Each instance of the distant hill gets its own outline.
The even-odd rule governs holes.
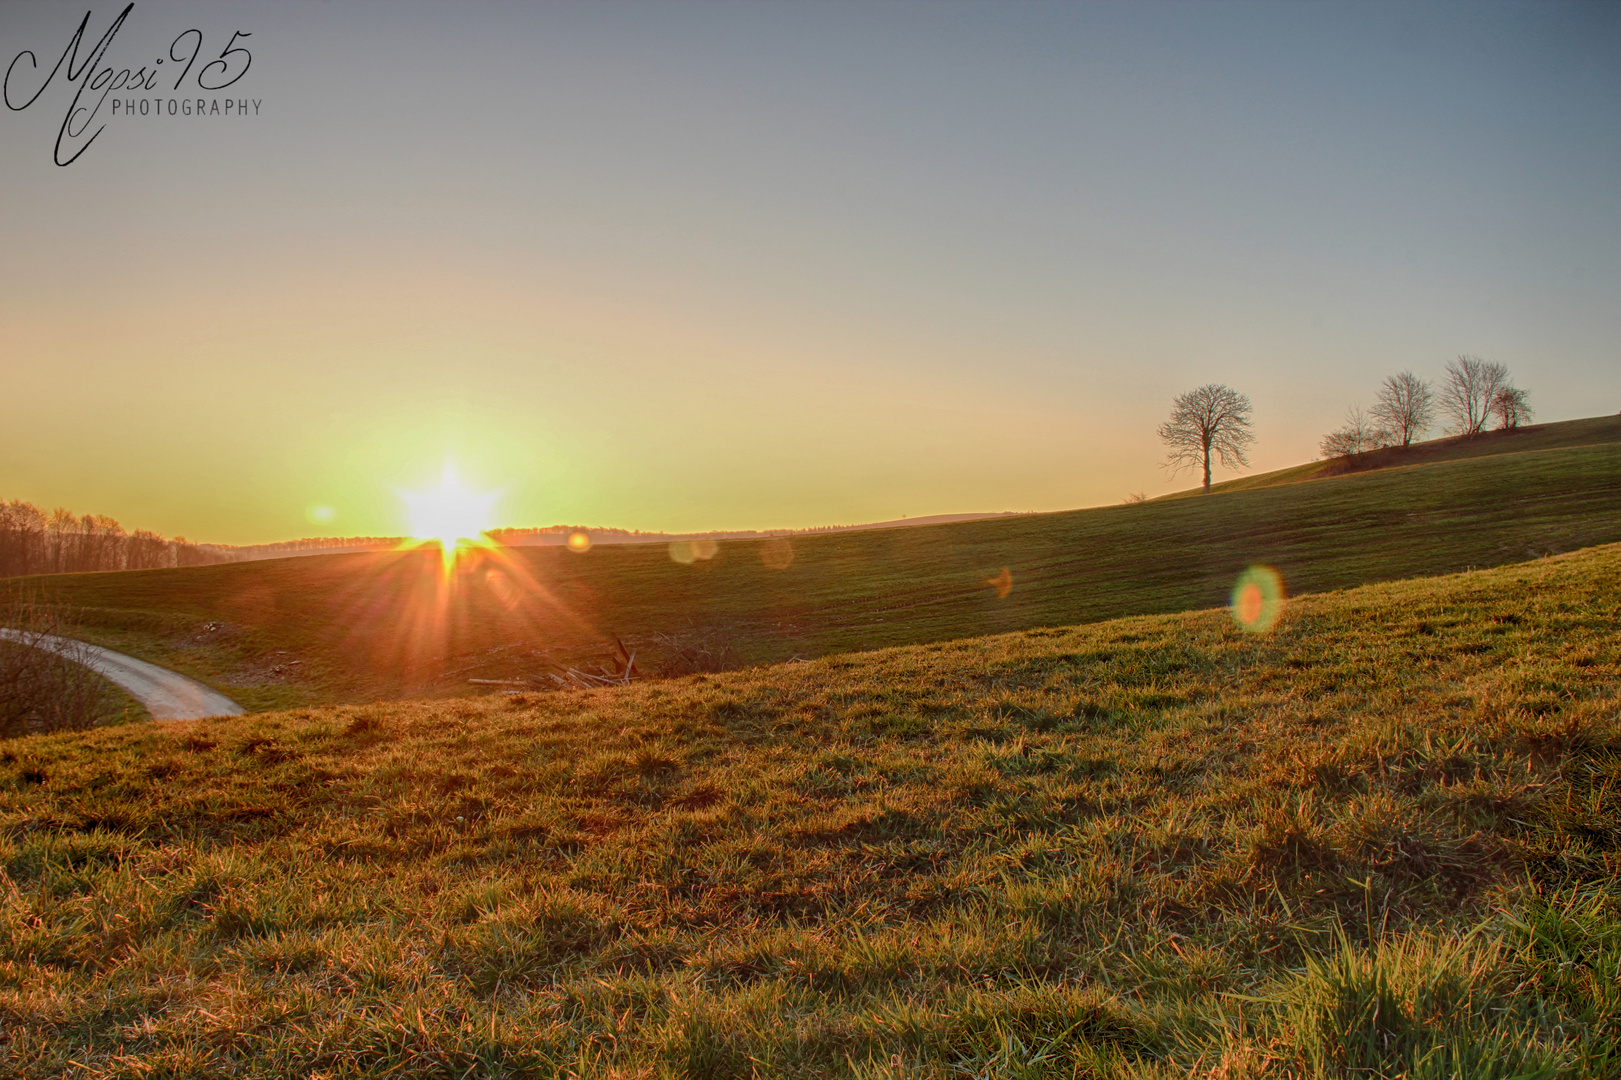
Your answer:
[[[464,692],[469,678],[525,678],[563,664],[622,664],[621,641],[644,673],[735,667],[836,653],[1223,605],[1246,565],[1271,563],[1294,594],[1499,565],[1621,540],[1621,421],[1605,418],[1412,448],[1390,466],[1332,474],[1332,463],[1310,463],[1287,480],[1290,470],[1220,486],[1210,495],[1048,514],[718,541],[705,555],[654,543],[599,544],[584,553],[553,545],[502,548],[467,559],[446,582],[436,552],[374,552],[190,568],[34,578],[43,589],[83,609],[93,640],[176,668],[215,686],[249,707]]]
[[[760,530],[727,530],[682,533],[641,531],[598,527],[557,525],[541,528],[506,528],[491,530],[487,535],[506,546],[565,546],[571,534],[585,532],[594,544],[655,543],[702,539],[718,540],[810,535],[826,533],[896,528],[1017,516],[1017,512],[1005,511],[1000,513],[945,514],[861,524],[822,526],[798,529]]]
[[[569,537],[577,533],[585,533],[594,545],[654,543],[702,539],[718,540],[807,535],[834,532],[897,528],[1015,516],[1016,512],[945,514],[861,524],[823,526],[800,529],[759,530],[724,530],[701,532],[669,532],[630,530],[604,526],[556,525],[541,527],[505,527],[490,530],[487,534],[495,542],[512,547],[567,546]],[[354,537],[305,539],[260,545],[243,546],[215,545],[216,549],[237,560],[273,559],[296,556],[396,549],[410,540],[404,537]]]
[[[1319,460],[1263,474],[1241,477],[1213,484],[1210,493],[1258,489],[1383,469],[1409,467],[1442,462],[1621,441],[1621,416],[1604,416],[1484,432],[1474,436],[1456,436],[1416,443],[1405,447],[1395,446],[1344,457]],[[1161,500],[1184,498],[1204,493],[1197,487],[1157,497]]]

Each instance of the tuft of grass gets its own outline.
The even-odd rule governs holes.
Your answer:
[[[1270,635],[1239,632],[1225,611],[1134,617],[590,691],[344,706],[13,739],[0,748],[0,1075],[37,1076],[908,1076],[1225,1077],[1613,1076],[1621,1059],[1621,810],[1611,778],[1621,739],[1621,545],[1511,567],[1297,598]]]
[[[1327,958],[1307,957],[1307,970],[1286,990],[1285,1028],[1306,1075],[1435,1078],[1465,1076],[1491,1080],[1554,1077],[1569,1071],[1574,1055],[1564,1032],[1550,1018],[1545,1003],[1530,995],[1517,994],[1500,942],[1469,935],[1450,939],[1418,932],[1362,950],[1343,940]]]

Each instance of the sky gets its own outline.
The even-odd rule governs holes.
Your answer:
[[[673,531],[806,527],[948,513],[1064,510],[1190,487],[1198,478],[1166,473],[1156,431],[1177,395],[1209,381],[1230,384],[1254,401],[1253,472],[1297,464],[1389,375],[1407,369],[1432,380],[1460,352],[1505,363],[1544,422],[1617,412],[1621,390],[1621,4],[861,3],[135,3],[98,61],[45,81],[89,10],[82,63],[124,7],[11,0],[0,5],[0,65],[10,65],[0,123],[0,494],[198,541],[245,544],[316,535],[397,535],[406,529],[402,493],[434,485],[449,461],[467,485],[497,493],[500,525],[576,524]],[[146,67],[152,90],[91,91],[96,73]],[[76,93],[83,122],[57,145]]]

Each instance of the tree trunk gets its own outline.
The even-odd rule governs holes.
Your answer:
[[[1206,494],[1210,491],[1211,483],[1210,452],[1210,448],[1208,444],[1204,447],[1203,458],[1203,490]]]

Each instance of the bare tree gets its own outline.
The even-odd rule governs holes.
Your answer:
[[[1402,446],[1410,445],[1416,437],[1420,436],[1433,424],[1435,412],[1432,392],[1428,383],[1408,371],[1387,378],[1378,392],[1375,403],[1369,411],[1373,419],[1381,423]]]
[[[1346,426],[1325,436],[1320,445],[1320,456],[1326,459],[1349,456],[1391,445],[1396,441],[1392,432],[1376,423],[1357,406],[1348,410]]]
[[[74,569],[74,540],[78,525],[77,518],[64,508],[58,507],[51,514],[47,522],[47,543],[49,547],[50,572],[57,573],[68,572]]]
[[[168,542],[160,536],[147,530],[136,530],[128,539],[126,567],[130,569],[143,569],[168,566],[169,547]]]
[[[1470,436],[1481,433],[1491,415],[1492,405],[1499,391],[1508,386],[1508,371],[1504,365],[1467,355],[1461,355],[1446,366],[1439,397],[1439,409],[1451,422],[1451,430],[1456,434]]]
[[[1207,384],[1175,399],[1170,419],[1159,427],[1158,436],[1171,448],[1165,465],[1174,473],[1185,468],[1202,468],[1204,492],[1209,492],[1211,483],[1211,452],[1215,452],[1223,465],[1229,468],[1248,467],[1245,450],[1255,439],[1250,431],[1252,406],[1248,397],[1222,384]]]
[[[91,522],[90,529],[96,537],[96,552],[93,565],[87,565],[84,569],[99,570],[117,570],[125,568],[127,551],[127,535],[119,522],[107,515],[95,515],[87,520]]]
[[[0,503],[0,577],[25,575],[45,569],[44,558],[46,519],[44,514],[31,504],[16,500],[9,503]]]
[[[1502,388],[1495,395],[1492,402],[1492,413],[1498,417],[1500,429],[1513,429],[1530,420],[1534,413],[1529,401],[1528,391],[1510,385]]]

